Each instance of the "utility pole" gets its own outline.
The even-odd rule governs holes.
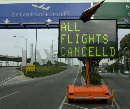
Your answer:
[[[127,48],[126,46],[123,50],[124,60],[124,74],[125,72],[125,51]]]

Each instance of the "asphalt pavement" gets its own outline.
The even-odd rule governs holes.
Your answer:
[[[0,84],[3,83],[8,80],[17,76],[21,75],[21,72],[17,70],[16,71],[16,67],[0,67]]]
[[[116,98],[116,101],[118,104],[120,108],[121,109],[130,109],[130,93],[129,95],[130,91],[130,78],[127,78],[123,76],[117,74],[107,73],[103,73],[101,74],[106,84],[108,84],[108,85],[111,91],[112,90],[114,89],[116,93],[115,100]]]
[[[64,98],[66,94],[66,86],[70,85],[68,84],[73,84],[76,82],[75,79],[77,76],[79,68],[71,68],[61,73],[47,77],[42,78],[33,80],[31,81],[21,82],[16,84],[6,85],[2,85],[0,88],[0,109],[59,109],[59,108],[61,105],[62,101]]]
[[[77,102],[70,104],[68,102],[66,96],[66,87],[71,84],[76,85],[81,85],[81,78],[80,69],[77,67],[73,67],[68,69],[67,70],[57,74],[49,76],[43,77],[44,78],[31,79],[27,81],[14,83],[15,84],[9,84],[3,85],[0,86],[0,109],[117,109],[116,107],[112,107],[111,105],[111,101],[106,104],[104,104],[100,102]]]

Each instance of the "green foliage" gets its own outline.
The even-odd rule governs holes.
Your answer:
[[[50,63],[52,62],[48,60],[47,64],[48,66],[52,66],[54,64]]]
[[[100,77],[99,73],[90,73],[90,83],[93,85],[97,85],[101,84],[101,75]]]
[[[67,66],[69,65],[62,62],[59,62],[55,61],[55,66]]]
[[[99,66],[99,61],[100,63],[101,58],[97,57],[93,58],[88,59],[90,60],[90,67],[94,68]],[[82,61],[85,66],[86,63],[86,58],[78,58],[78,60]]]
[[[45,66],[67,66],[69,65],[62,62],[59,62],[55,61],[55,64],[52,64],[51,61],[48,60],[47,64],[42,65]]]
[[[90,80],[90,84],[93,85],[97,85],[101,84],[101,75],[100,77],[99,73],[96,73],[92,72],[90,73],[89,74]],[[86,71],[85,67],[82,67],[82,75],[85,79],[86,77]]]
[[[116,62],[112,64],[107,66],[106,69],[108,72],[113,73],[113,69],[114,69],[114,73],[118,73],[120,69],[120,72],[123,72],[124,68],[124,65],[120,63]]]
[[[126,35],[125,35],[124,39],[123,37],[122,40],[120,42],[120,48],[123,48],[128,47],[130,50],[130,34]]]
[[[125,52],[125,56],[130,57],[130,34],[126,34],[128,35],[125,35],[124,39],[123,37],[122,40],[120,42],[120,46],[119,55],[122,56]],[[123,54],[123,51],[126,46],[127,48],[124,52]]]
[[[36,72],[27,72],[26,74],[25,67],[23,67],[22,71],[23,71],[25,76],[28,77],[34,78],[37,77],[42,77],[55,74],[65,70],[68,68],[64,67],[60,67],[56,66],[58,67],[54,66],[37,66],[36,68]]]
[[[123,54],[123,49],[120,48],[118,52],[118,56],[121,57],[125,54]]]

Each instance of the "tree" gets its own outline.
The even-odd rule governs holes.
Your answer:
[[[119,56],[123,56],[124,55],[128,57],[130,57],[130,33],[126,35],[124,36],[126,37],[122,38],[121,42],[120,40],[120,45]],[[126,49],[124,50],[126,51],[123,51],[126,46],[128,48]]]
[[[99,66],[99,61],[100,63],[101,58],[96,57],[94,58],[88,58],[90,61],[90,70],[92,73],[97,71],[97,67]],[[86,61],[87,58],[78,58],[78,60],[82,61],[85,67]]]

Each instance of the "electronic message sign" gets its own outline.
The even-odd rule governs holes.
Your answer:
[[[94,19],[85,23],[81,20],[60,20],[59,35],[59,40],[58,53],[58,57],[61,58],[71,58],[86,57],[90,58],[94,57],[98,57],[107,58],[116,57],[118,52],[118,42],[117,37],[116,20],[94,20]]]

